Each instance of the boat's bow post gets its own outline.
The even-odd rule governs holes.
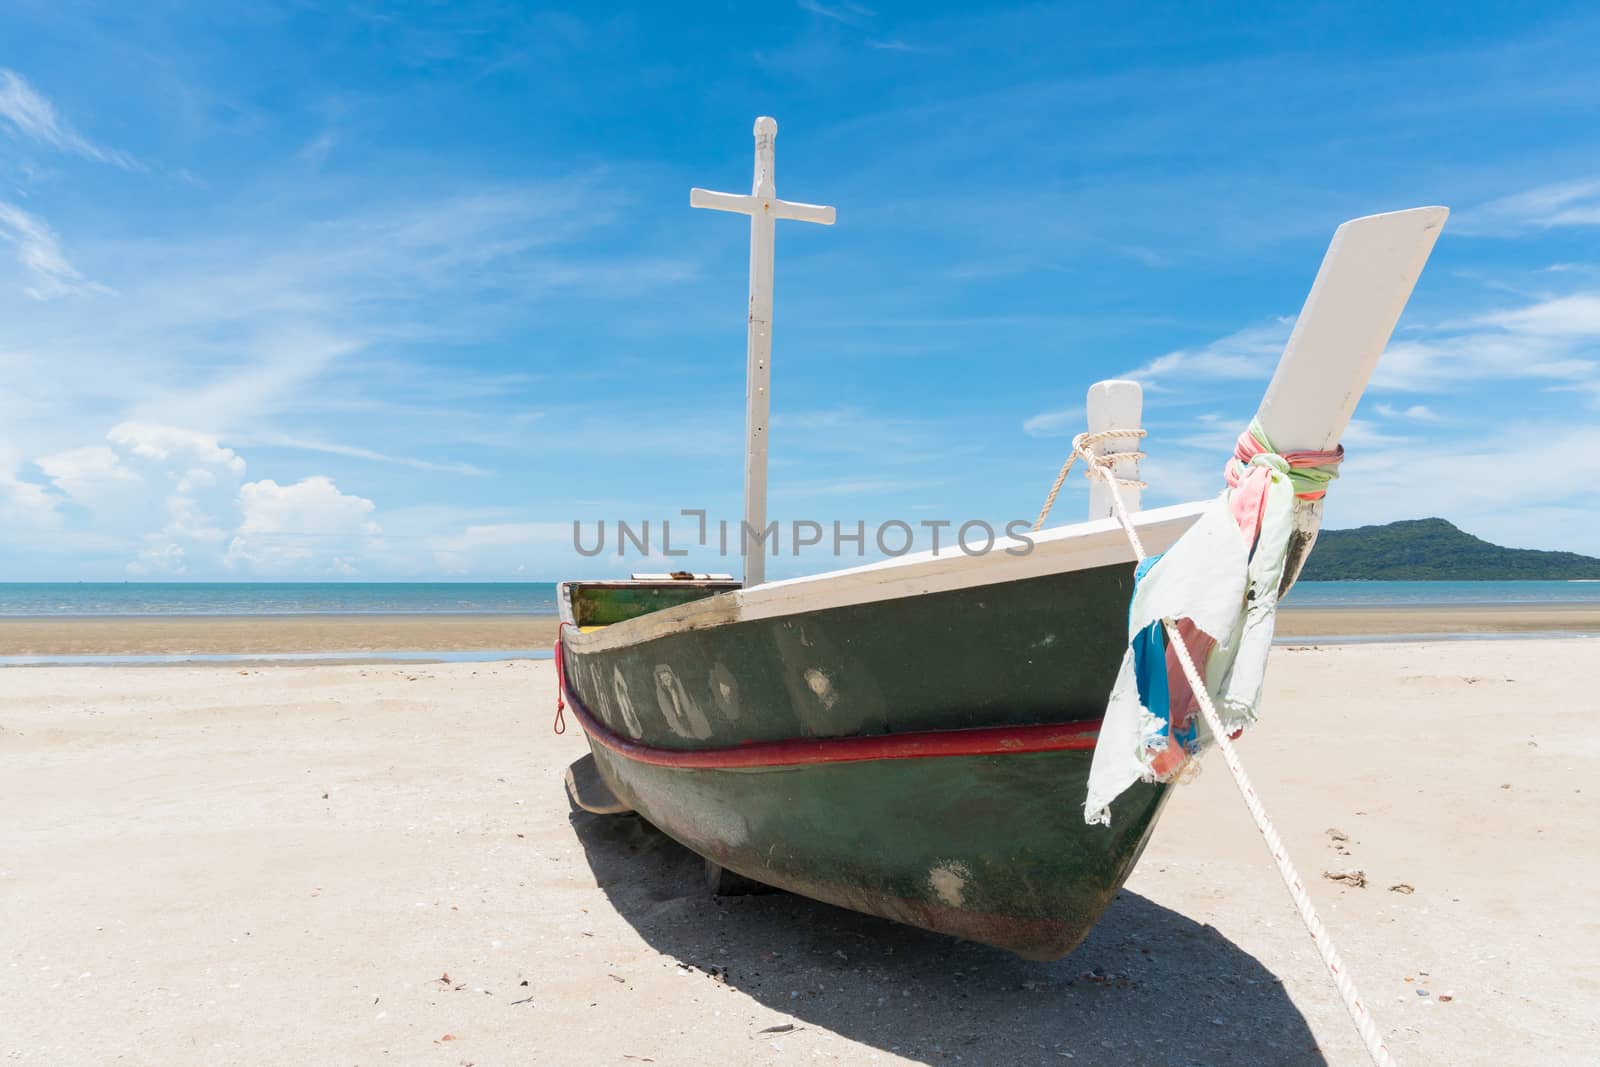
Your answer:
[[[751,220],[747,357],[747,448],[745,470],[745,526],[738,541],[744,561],[744,588],[750,588],[764,582],[767,481],[767,437],[770,406],[770,369],[775,220],[781,218],[830,225],[836,220],[834,207],[782,201],[775,194],[775,139],[778,125],[772,117],[760,116],[754,121],[755,159],[752,192],[747,196],[691,188],[690,206],[747,214]]]
[[[1446,207],[1424,207],[1354,219],[1338,227],[1257,413],[1257,420],[1278,453],[1336,449],[1449,213]],[[1281,591],[1286,592],[1298,575],[1316,539],[1322,516],[1322,501],[1298,500]]]
[[[1139,430],[1142,411],[1142,388],[1138,382],[1129,380],[1105,380],[1090,386],[1086,401],[1086,431],[1091,435],[1114,430]],[[1130,514],[1141,510],[1141,486],[1137,484],[1140,477],[1140,451],[1142,439],[1139,435],[1107,438],[1089,447],[1098,455],[1118,454],[1110,472],[1118,481],[1123,505]],[[1114,513],[1109,487],[1103,478],[1090,478],[1089,520],[1112,517]]]

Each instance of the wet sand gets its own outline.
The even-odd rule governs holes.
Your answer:
[[[555,616],[435,615],[307,615],[299,616],[121,618],[0,618],[0,655],[143,655],[307,653],[311,652],[528,650],[549,648],[558,628]],[[1297,609],[1287,601],[1277,623],[1280,637],[1348,637],[1419,634],[1570,633],[1600,634],[1600,605],[1403,608]]]
[[[1415,607],[1295,608],[1291,599],[1286,599],[1276,621],[1279,637],[1444,634],[1480,635],[1502,633],[1559,633],[1600,634],[1600,604],[1457,606],[1447,608]]]
[[[1046,965],[784,895],[710,899],[695,858],[635,817],[570,814],[560,773],[586,745],[578,730],[551,734],[552,665],[519,662],[417,666],[50,668],[0,671],[0,1063],[23,1064],[747,1064],[1317,1065],[1366,1062],[1351,1027],[1215,752],[1173,798],[1137,871],[1085,944],[1065,960]],[[1263,720],[1241,740],[1241,755],[1401,1064],[1589,1064],[1600,1037],[1600,924],[1591,901],[1600,870],[1600,819],[1591,793],[1600,771],[1600,695],[1574,678],[1600,655],[1600,640],[1286,647],[1273,656]],[[1364,889],[1320,877],[1345,868],[1365,872]]]
[[[551,647],[558,625],[556,616],[467,615],[306,615],[298,616],[115,618],[0,618],[0,655],[111,655],[308,653],[313,652],[521,650]]]

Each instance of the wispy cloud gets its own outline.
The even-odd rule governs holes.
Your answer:
[[[1086,416],[1084,406],[1080,404],[1075,406],[1036,414],[1024,420],[1023,429],[1026,434],[1035,437],[1049,437],[1070,436],[1081,432]]]
[[[423,539],[433,565],[446,573],[457,574],[488,571],[494,573],[522,573],[529,564],[548,564],[552,559],[578,559],[573,547],[573,526],[565,522],[505,522],[471,524],[458,532],[433,536]]]
[[[57,235],[43,220],[10,203],[0,201],[0,240],[13,244],[16,260],[32,281],[22,289],[32,299],[42,301],[75,293],[90,292],[108,292],[105,287],[86,281],[67,259]]]
[[[1147,392],[1167,392],[1181,381],[1187,387],[1210,381],[1234,381],[1267,378],[1281,355],[1294,320],[1279,319],[1247,327],[1203,345],[1175,350],[1153,359],[1120,375],[1139,382]],[[1023,432],[1034,437],[1070,436],[1082,431],[1085,412],[1081,402],[1038,413],[1023,420]]]
[[[472,464],[455,462],[439,462],[407,456],[393,455],[361,447],[272,433],[263,433],[241,441],[240,443],[297,450],[369,460],[375,462],[404,466],[416,470],[459,474],[476,477],[486,476],[489,472]]]
[[[1582,292],[1533,301],[1523,306],[1415,328],[1404,339],[1391,343],[1372,381],[1375,388],[1407,391],[1456,390],[1465,383],[1488,380],[1526,380],[1561,386],[1581,386],[1600,377],[1600,293]]]
[[[798,6],[802,9],[825,18],[849,25],[862,26],[876,14],[873,10],[847,1],[832,5],[823,4],[815,0],[798,0]]]
[[[1600,225],[1600,177],[1586,177],[1540,186],[1494,200],[1460,213],[1452,220],[1452,228],[1458,232],[1507,236],[1530,229],[1546,229],[1555,227]]]
[[[1125,376],[1159,389],[1162,380],[1168,378],[1251,379],[1271,371],[1287,342],[1293,323],[1293,319],[1278,319],[1273,322],[1251,326],[1199,347],[1183,349],[1168,353],[1130,371]]]
[[[870,40],[866,42],[869,47],[884,51],[924,54],[931,53],[933,49],[923,46],[917,45],[898,39],[890,40]]]
[[[80,134],[59,114],[53,104],[13,70],[0,68],[0,121],[17,136],[24,137],[59,150],[128,170],[143,169],[137,161],[127,153],[99,145]]]
[[[1580,293],[1541,301],[1527,307],[1491,314],[1484,317],[1485,322],[1514,332],[1557,337],[1600,337],[1600,293]]]
[[[1380,403],[1374,406],[1377,413],[1386,418],[1397,420],[1406,420],[1418,422],[1431,423],[1440,421],[1440,417],[1429,406],[1418,404],[1401,409],[1389,404]]]

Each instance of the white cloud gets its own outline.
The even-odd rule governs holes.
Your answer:
[[[104,287],[86,281],[66,258],[57,236],[43,220],[10,203],[0,201],[0,239],[13,245],[17,262],[31,278],[31,283],[22,289],[28,296],[40,301],[75,293],[88,292],[109,292]]]
[[[564,555],[577,558],[572,546],[573,531],[570,523],[546,522],[472,523],[457,533],[426,538],[426,543],[431,552],[433,565],[446,573],[457,574],[480,572],[512,573],[532,562],[543,563]]]
[[[69,497],[86,506],[93,506],[101,495],[143,485],[143,480],[138,473],[123,464],[117,452],[105,445],[92,445],[67,450],[38,458],[35,463],[55,485]]]
[[[29,84],[22,76],[11,70],[0,68],[0,125],[8,126],[15,134],[60,150],[125,169],[140,169],[138,162],[126,153],[98,145],[79,134],[57,112],[53,104]]]
[[[61,520],[56,498],[49,493],[46,487],[19,479],[17,471],[17,457],[0,441],[0,522],[5,528],[4,537],[13,543],[26,539],[23,535],[30,535],[58,526]]]
[[[1023,429],[1029,436],[1044,437],[1073,436],[1082,431],[1086,415],[1084,406],[1078,405],[1073,407],[1036,414],[1024,420]]]
[[[1419,404],[1410,406],[1403,409],[1387,404],[1378,403],[1375,407],[1376,411],[1385,418],[1431,423],[1440,421],[1440,417],[1428,406]]]
[[[184,547],[158,533],[146,534],[136,559],[127,564],[127,573],[133,576],[176,576],[188,573],[187,553]]]
[[[1149,385],[1167,377],[1199,377],[1213,379],[1244,379],[1261,378],[1271,373],[1287,342],[1294,319],[1279,319],[1272,322],[1248,327],[1197,348],[1181,349],[1156,358],[1124,375]]]
[[[1458,232],[1506,236],[1525,230],[1551,227],[1600,225],[1600,176],[1577,179],[1543,185],[1489,202],[1459,214],[1452,224]]]
[[[1366,420],[1353,417],[1349,422],[1340,440],[1342,445],[1357,449],[1372,449],[1392,447],[1405,441],[1403,437],[1383,432]]]
[[[1122,375],[1141,383],[1147,392],[1165,392],[1167,380],[1180,379],[1186,382],[1265,380],[1271,373],[1288,339],[1293,320],[1281,319],[1245,328],[1201,346],[1176,350],[1156,358]],[[1085,410],[1080,403],[1068,407],[1042,412],[1029,417],[1023,423],[1023,431],[1033,437],[1073,436],[1084,428]]]
[[[244,474],[245,462],[232,449],[222,446],[214,435],[167,425],[131,421],[118,424],[107,434],[107,439],[139,457],[161,461],[177,458],[226,469],[237,475]]]
[[[106,435],[106,444],[76,447],[40,456],[35,462],[60,496],[93,515],[96,529],[105,535],[119,535],[125,552],[132,555],[125,568],[134,575],[186,573],[190,562],[214,563],[227,536],[236,490],[246,471],[244,459],[206,433],[164,424],[126,422],[115,425]]]
[[[1413,391],[1449,390],[1463,382],[1487,380],[1529,380],[1581,387],[1600,375],[1600,349],[1600,293],[1579,292],[1454,322],[1447,322],[1412,331],[1412,336],[1390,343],[1373,379],[1374,388]]]
[[[238,501],[243,517],[223,557],[227,567],[263,575],[351,574],[357,569],[355,563],[382,549],[380,526],[372,518],[376,505],[369,499],[341,492],[330,478],[316,475],[287,486],[268,479],[241,485]]]
[[[455,473],[470,476],[485,476],[488,472],[469,463],[438,462],[412,457],[393,455],[366,448],[280,434],[267,433],[254,435],[248,442],[264,446],[309,451],[364,459],[376,462],[405,466],[413,469],[432,472]]]
[[[1483,321],[1510,331],[1541,336],[1564,337],[1600,337],[1600,293],[1580,293],[1542,301],[1523,308],[1483,316]]]
[[[1600,481],[1600,427],[1568,424],[1517,424],[1474,438],[1431,440],[1426,448],[1353,450],[1328,498],[1328,523],[1338,527],[1387,522],[1402,518],[1440,516],[1477,531],[1493,531],[1499,543],[1600,553],[1594,537],[1593,510],[1585,499],[1589,487]],[[1588,524],[1568,522],[1558,529],[1541,526],[1528,515],[1534,506],[1576,513],[1588,510]],[[1540,452],[1563,457],[1560,463],[1524,462],[1517,457],[1525,455],[1530,441],[1537,441]]]
[[[804,10],[828,19],[848,25],[858,26],[863,24],[874,16],[875,12],[867,7],[845,0],[833,5],[827,5],[815,0],[798,0],[798,6]]]
[[[904,53],[932,53],[934,49],[923,46],[915,45],[899,39],[890,39],[886,40],[867,40],[868,46],[877,50]]]

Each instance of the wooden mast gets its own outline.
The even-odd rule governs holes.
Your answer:
[[[747,355],[747,444],[744,481],[745,521],[739,540],[744,562],[744,587],[748,589],[764,582],[765,542],[761,539],[766,527],[767,477],[767,441],[770,404],[770,370],[775,220],[781,218],[830,225],[835,221],[835,208],[780,200],[776,197],[774,144],[778,125],[772,117],[761,116],[754,121],[755,163],[752,194],[745,196],[691,188],[690,206],[750,215],[751,237]]]

